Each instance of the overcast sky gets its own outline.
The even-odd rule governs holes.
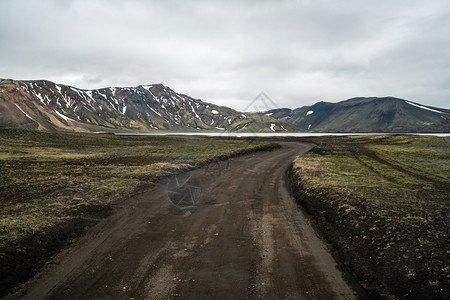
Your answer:
[[[260,92],[264,91],[278,107],[299,107],[321,101],[335,102],[357,96],[393,96],[428,105],[450,108],[450,0],[403,0],[369,1],[353,0],[245,1],[214,1],[76,0],[0,0],[0,78],[25,79],[45,79],[86,89],[114,86],[136,86],[141,84],[162,83],[181,93],[209,102],[244,110]]]

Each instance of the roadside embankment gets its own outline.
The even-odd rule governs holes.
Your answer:
[[[304,139],[318,145],[307,154],[296,158],[288,172],[291,189],[299,203],[312,215],[325,237],[331,244],[338,259],[369,293],[374,298],[445,299],[449,294],[450,267],[448,250],[450,201],[448,191],[450,180],[448,176],[450,168],[450,139],[441,137],[395,136],[383,136],[361,137],[327,137]]]

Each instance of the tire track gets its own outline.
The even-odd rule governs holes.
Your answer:
[[[253,153],[229,160],[225,169],[197,169],[186,174],[185,178],[195,178],[195,186],[201,187],[202,194],[190,206],[178,207],[169,201],[167,190],[170,178],[139,196],[126,202],[117,213],[91,230],[68,251],[61,254],[53,266],[46,269],[17,294],[18,298],[82,299],[90,298],[141,299],[216,299],[220,298],[233,299],[354,299],[356,295],[343,279],[327,249],[287,191],[285,183],[285,171],[294,157],[309,150],[311,145],[292,142],[282,142],[282,148],[269,152]]]

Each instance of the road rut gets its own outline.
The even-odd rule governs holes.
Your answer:
[[[116,213],[89,230],[87,234],[58,256],[14,297],[36,299],[98,299],[103,298],[126,299],[308,299],[356,299],[357,295],[344,280],[328,250],[288,192],[285,183],[285,171],[295,156],[306,152],[312,147],[308,144],[283,142],[281,148],[273,151],[254,153],[217,163],[162,181],[140,195],[126,201],[118,208]]]

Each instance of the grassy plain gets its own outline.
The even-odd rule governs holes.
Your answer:
[[[29,278],[58,250],[84,231],[86,226],[93,225],[101,218],[111,214],[114,205],[125,199],[141,188],[155,182],[159,178],[205,164],[209,162],[253,151],[274,148],[276,144],[265,142],[253,142],[235,139],[222,139],[203,137],[116,136],[109,134],[87,134],[64,132],[48,132],[22,129],[0,128],[0,296],[9,291],[11,287]]]
[[[293,166],[295,191],[299,200],[316,218],[322,230],[333,245],[339,257],[350,270],[374,296],[379,296],[421,299],[444,299],[449,294],[450,264],[449,260],[450,182],[450,137],[392,135],[384,136],[321,137],[307,139],[317,145],[309,154],[296,158]]]

